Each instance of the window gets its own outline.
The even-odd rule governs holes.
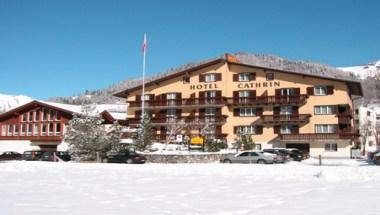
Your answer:
[[[216,80],[216,74],[206,74],[205,77],[205,82],[215,82]]]
[[[61,127],[61,123],[56,123],[55,126],[55,130],[56,132],[55,133],[56,135],[60,135]]]
[[[61,116],[60,112],[57,112],[57,119],[58,121],[61,120]]]
[[[23,113],[25,114],[22,114],[21,119],[22,122],[25,122],[27,119],[27,113]]]
[[[27,134],[28,136],[32,135],[33,127],[33,126],[34,125],[30,124],[25,125],[27,126]]]
[[[205,116],[215,116],[216,114],[216,108],[205,108]]]
[[[54,124],[53,123],[49,123],[48,132],[48,134],[49,136],[53,135],[54,129]]]
[[[240,154],[239,157],[245,157],[249,156],[249,152],[244,152]]]
[[[33,135],[36,136],[38,135],[38,125],[39,124],[35,123],[33,125],[34,129],[33,127]]]
[[[36,111],[35,112],[34,117],[34,121],[39,121],[39,116],[40,112],[38,110]]]
[[[336,126],[332,124],[318,124],[316,125],[315,126],[315,133],[335,133],[336,131]]]
[[[239,126],[239,130],[238,130],[240,134],[256,134],[256,127],[254,126]]]
[[[290,106],[286,105],[288,106],[280,106],[280,114],[283,115],[288,115],[292,114],[293,110],[293,108],[294,107]]]
[[[186,76],[182,77],[182,83],[185,84],[189,84],[190,82],[190,77]]]
[[[144,101],[149,101],[150,99],[150,95],[148,94],[143,94],[145,95],[141,95],[141,100]]]
[[[280,129],[280,133],[283,134],[291,134],[292,132],[292,127],[294,126],[290,125],[284,124],[286,125],[281,125]]]
[[[19,132],[19,125],[15,124],[17,125],[14,125],[14,131],[13,135],[16,136],[18,136]]]
[[[336,143],[326,143],[325,146],[325,151],[330,152],[337,152],[338,148]]]
[[[46,121],[47,119],[48,111],[45,109],[43,109],[42,116],[42,121]]]
[[[2,125],[1,128],[1,136],[6,136],[6,128],[7,126],[6,125]]]
[[[8,132],[8,136],[12,136],[13,132],[13,125],[9,125],[7,126],[8,128],[7,127]]]
[[[315,106],[314,109],[314,114],[318,115],[322,115],[333,114],[333,108],[332,106],[328,106],[324,105],[326,106]]]
[[[33,112],[29,112],[28,115],[28,121],[31,121],[29,122],[33,121]]]
[[[318,86],[314,87],[314,95],[327,95],[327,87],[325,86]]]
[[[266,73],[266,80],[269,81],[274,80],[274,73]]]
[[[166,117],[171,118],[172,118],[176,117],[177,113],[176,115],[176,109],[168,109],[167,112]]]
[[[254,108],[240,108],[240,116],[256,116],[256,109]]]
[[[216,96],[216,91],[205,91],[205,95],[204,93],[205,97],[206,98],[215,98]]]
[[[294,93],[294,89],[292,88],[282,88],[281,91],[281,95],[285,96],[288,95],[293,95]]]
[[[24,136],[26,133],[26,124],[22,124],[20,125],[21,127],[20,131],[21,129],[21,136]]]
[[[250,79],[250,73],[240,73],[238,76],[238,81],[242,82],[245,81],[249,81]]]
[[[175,100],[176,99],[176,95],[178,94],[175,93],[167,93],[166,95],[166,99],[169,100]]]
[[[41,135],[46,135],[47,129],[47,125],[46,124],[42,124],[41,129]]]
[[[56,111],[50,110],[49,113],[49,121],[52,121],[56,119]]]
[[[249,91],[247,90],[243,90],[245,91],[239,91],[239,98],[248,98],[249,96]]]

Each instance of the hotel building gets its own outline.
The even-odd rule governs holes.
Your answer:
[[[150,81],[145,84],[145,96],[142,98],[142,85],[135,86],[114,95],[128,99],[127,120],[129,126],[134,127],[139,125],[141,118],[141,101],[144,100],[146,112],[150,115],[155,135],[157,141],[165,141],[168,136],[168,125],[178,120],[182,120],[189,124],[189,128],[182,129],[181,135],[191,137],[199,136],[203,125],[212,126],[211,136],[218,139],[224,139],[230,143],[235,142],[240,135],[250,135],[259,149],[278,147],[298,148],[309,152],[312,157],[320,154],[327,157],[350,157],[350,151],[359,135],[353,126],[353,96],[362,96],[362,90],[360,82],[346,78],[330,77],[326,74],[317,74],[306,70],[301,72],[288,69],[279,69],[272,66],[259,66],[242,61],[238,56],[226,54],[222,57],[204,62]]]

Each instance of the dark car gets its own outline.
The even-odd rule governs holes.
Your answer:
[[[367,156],[369,160],[373,160],[374,159],[374,155],[379,153],[380,152],[379,148],[378,150],[371,152],[369,152],[368,151]]]
[[[375,154],[374,154],[372,159],[374,163],[374,164],[379,165],[380,165],[380,152],[379,152]]]
[[[128,150],[124,150],[126,151],[114,152],[110,152],[105,156],[101,158],[102,163],[119,163],[138,164],[142,164],[146,162],[146,158],[142,155],[139,154],[134,151]]]
[[[294,148],[287,148],[289,149],[285,149],[288,151],[290,159],[294,161],[302,161],[303,159],[307,159],[307,156],[305,155],[304,154],[301,150]]]
[[[11,151],[5,151],[7,152],[3,152],[0,156],[0,161],[11,160],[21,160],[22,155],[20,153]]]
[[[41,151],[37,151],[31,150],[33,151],[25,151],[22,155],[22,160],[31,161],[35,161],[40,160],[42,155],[45,152]]]
[[[58,161],[60,160],[65,161],[69,161],[71,160],[71,156],[66,152],[62,151],[57,151],[53,152],[44,152],[41,157],[41,161]]]

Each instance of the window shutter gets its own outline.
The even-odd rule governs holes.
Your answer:
[[[299,134],[299,126],[297,125],[293,125],[292,128],[292,134]]]
[[[239,98],[239,91],[233,91],[233,97],[235,98]]]
[[[199,77],[199,82],[204,82],[205,80],[205,76],[202,74],[200,74]]]
[[[239,79],[238,74],[233,74],[233,82],[238,82]]]
[[[176,93],[176,99],[181,100],[182,98],[181,93]]]
[[[196,95],[197,94],[193,93],[191,95],[190,93],[190,98],[193,99],[195,99]]]
[[[255,98],[256,96],[256,90],[250,90],[249,93],[249,97],[251,98]]]
[[[157,95],[155,96],[155,100],[156,100],[160,101],[161,99],[161,95]]]
[[[263,126],[262,125],[258,125],[257,127],[256,125],[256,134],[263,134]]]
[[[141,118],[141,113],[143,112],[139,111],[135,111],[135,118]]]
[[[294,88],[294,95],[300,95],[300,88]]]
[[[205,92],[204,91],[200,91],[199,94],[199,98],[203,99],[204,97],[205,99]]]
[[[240,116],[240,109],[238,108],[234,108],[233,111],[234,116]]]
[[[327,86],[327,95],[332,95],[334,91],[334,86]]]
[[[206,109],[202,108],[200,109],[199,110],[199,117],[204,117],[205,115],[205,110]]]
[[[218,90],[219,91],[215,91],[215,97],[217,98],[221,98],[222,96],[222,91]]]
[[[216,134],[222,134],[222,126],[218,125],[220,126],[216,126],[215,130]]]
[[[280,106],[274,106],[273,109],[273,115],[279,115],[280,113]]]
[[[307,87],[307,95],[314,95],[314,87]]]
[[[238,130],[239,130],[239,126],[234,126],[233,129],[234,129],[233,133],[236,134],[237,134]]]
[[[275,89],[275,96],[281,96],[281,89]]]
[[[152,101],[154,100],[155,96],[154,94],[150,94],[149,96],[149,100]]]
[[[263,112],[263,108],[259,107],[261,108],[256,108],[256,116],[262,116]]]
[[[292,106],[292,112],[294,115],[298,115],[299,111],[298,112],[299,107],[297,106]]]
[[[161,110],[156,114],[158,117],[159,118],[164,118],[166,115],[166,110]]]
[[[256,80],[256,73],[249,73],[249,81],[251,81]]]
[[[141,101],[141,95],[136,95],[135,100],[136,101]]]
[[[168,100],[167,99],[167,97],[165,93],[163,94],[161,94],[161,99],[164,101]]]
[[[216,116],[221,116],[222,115],[221,112],[221,108],[216,108],[216,114],[215,112]]]
[[[332,114],[338,114],[338,105],[333,105],[331,106],[332,108]]]
[[[177,109],[176,112],[177,119],[181,119],[182,111],[181,109]]]
[[[221,81],[222,79],[222,74],[220,73],[216,73],[215,76],[216,81]]]
[[[280,132],[280,125],[276,125],[272,128],[274,129],[274,134],[279,134]]]

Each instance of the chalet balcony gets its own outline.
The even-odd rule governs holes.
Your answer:
[[[224,139],[229,135],[226,133],[222,133],[216,132],[218,133],[210,134],[209,133],[210,138],[220,139]],[[156,134],[155,133],[154,138],[156,141],[160,141],[163,142],[167,140],[168,136],[165,134]]]
[[[360,135],[357,133],[353,131],[339,131],[341,132],[333,133],[313,133],[293,134],[280,134],[279,136],[281,141],[300,141],[317,140],[321,140],[340,139],[349,139],[353,140],[358,138]]]
[[[275,104],[282,105],[286,105],[284,104],[291,105],[296,105],[305,104],[308,97],[308,95],[289,95],[285,96],[262,96],[246,98],[235,98],[237,97],[230,98],[227,99],[229,105],[242,106],[261,105],[277,105]]]
[[[351,124],[351,120],[353,117],[353,112],[351,111],[344,111],[346,112],[338,113],[337,112],[338,122],[340,124]]]
[[[200,124],[204,124],[208,123],[214,125],[220,125],[225,123],[228,116],[226,115],[222,115],[218,116],[206,116],[202,117],[198,116],[191,116],[175,118],[167,117],[161,118],[157,118],[155,117],[151,119],[151,122],[153,126],[166,125],[172,123],[181,123],[181,121],[190,125],[192,124],[196,125]],[[141,123],[141,118],[129,118],[127,120],[130,125],[137,125]]]
[[[227,104],[226,102],[227,102],[225,97],[221,97],[217,98],[194,98],[182,99],[160,100],[149,100],[144,102],[144,108],[147,109],[157,109],[170,108],[191,107],[221,107]],[[142,102],[140,101],[128,101],[129,105],[128,108],[137,109],[135,110],[141,109]]]
[[[308,122],[310,117],[311,117],[311,114],[283,114],[279,115],[262,115],[261,118],[264,124],[265,123],[279,124],[284,123],[304,123]]]

